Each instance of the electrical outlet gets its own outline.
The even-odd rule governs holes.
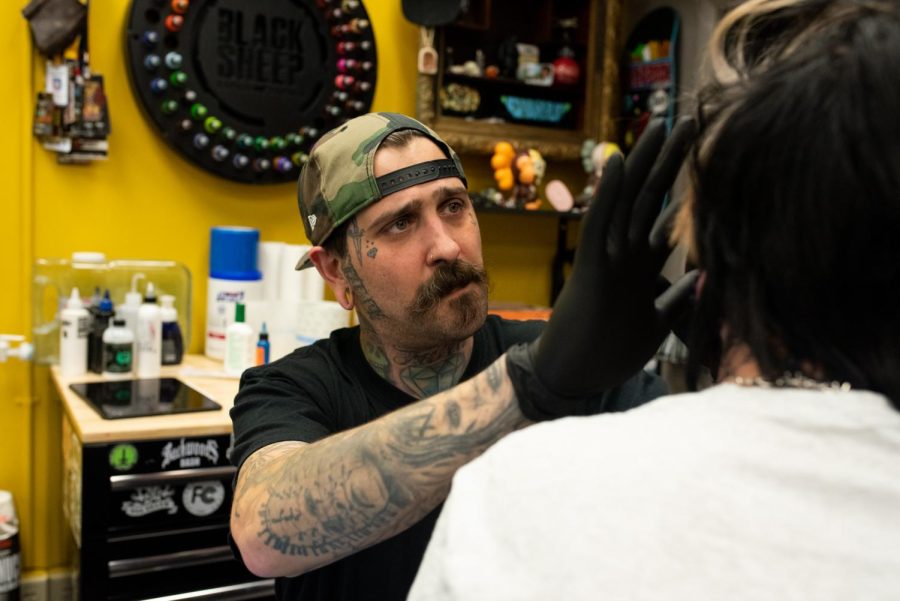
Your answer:
[[[46,574],[23,577],[20,584],[20,595],[19,597],[21,601],[50,601],[48,595],[48,583]]]

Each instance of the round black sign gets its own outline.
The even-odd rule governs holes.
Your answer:
[[[296,180],[314,142],[323,133],[370,108],[377,74],[375,44],[368,15],[361,0],[132,0],[126,39],[130,80],[143,108],[166,140],[191,161],[214,174],[244,183],[278,183]]]

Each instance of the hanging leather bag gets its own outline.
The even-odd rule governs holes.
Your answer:
[[[72,43],[85,26],[87,15],[87,7],[78,0],[32,0],[22,11],[23,16],[28,20],[35,45],[41,53],[47,56],[54,56],[59,54]]]

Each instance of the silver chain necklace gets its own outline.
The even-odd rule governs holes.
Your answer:
[[[784,376],[771,380],[758,376],[748,378],[737,376],[732,377],[729,381],[739,386],[749,387],[770,388],[795,388],[813,390],[829,390],[850,391],[852,388],[850,383],[834,381],[828,382],[822,382],[808,377],[799,372],[785,372]]]

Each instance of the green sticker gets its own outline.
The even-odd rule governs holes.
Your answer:
[[[110,466],[119,471],[126,471],[132,468],[138,462],[138,451],[132,444],[118,444],[111,449],[109,456],[109,460]]]

